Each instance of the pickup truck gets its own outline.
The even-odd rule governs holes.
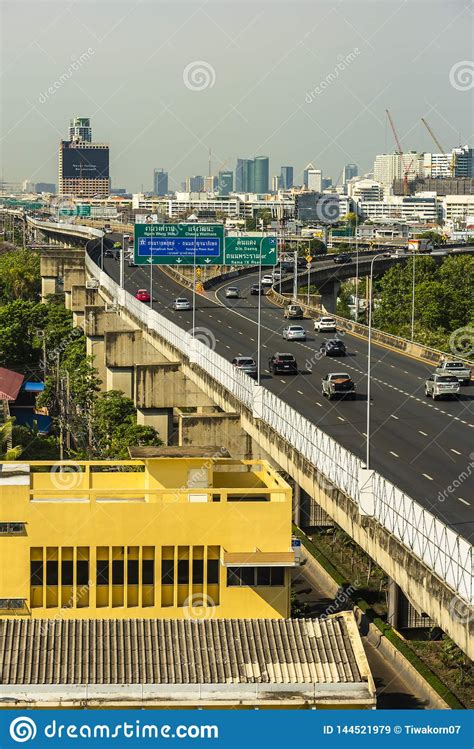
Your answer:
[[[458,397],[460,390],[460,385],[459,381],[455,375],[441,374],[433,374],[425,381],[425,396],[431,396],[433,400],[448,396]]]
[[[342,398],[348,397],[354,400],[356,397],[356,388],[355,384],[351,378],[347,373],[328,373],[322,380],[322,395],[326,397],[330,400],[334,397],[338,396]]]
[[[451,360],[446,360],[441,362],[436,369],[434,374],[438,374],[453,375],[457,377],[458,381],[466,385],[470,384],[471,378],[471,368],[466,365],[462,362]]]

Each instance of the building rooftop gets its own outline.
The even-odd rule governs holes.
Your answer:
[[[15,401],[17,397],[24,380],[24,376],[14,371],[1,367],[0,368],[0,400]]]
[[[13,686],[42,685],[47,695],[47,685],[56,685],[54,692],[56,701],[63,698],[59,685],[94,685],[113,688],[101,690],[102,699],[115,701],[113,685],[154,685],[162,699],[180,700],[169,695],[181,693],[178,686],[215,685],[215,700],[230,700],[237,689],[245,685],[266,685],[264,691],[268,699],[308,699],[309,693],[315,698],[354,702],[363,706],[374,705],[375,689],[353,613],[342,612],[323,619],[290,619],[168,620],[164,619],[98,620],[36,620],[6,619],[0,622],[0,699],[8,692],[12,701],[19,699]],[[81,691],[69,690],[72,701],[81,699]],[[259,690],[255,686],[249,694],[253,700]],[[33,689],[32,693],[41,695],[41,690]],[[123,699],[128,692],[122,688]]]

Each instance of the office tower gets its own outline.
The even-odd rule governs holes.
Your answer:
[[[322,188],[322,173],[320,169],[316,169],[312,164],[308,164],[304,171],[304,188],[312,191],[321,192]]]
[[[220,171],[218,177],[218,191],[221,196],[226,196],[233,192],[233,171]]]
[[[59,194],[83,197],[108,196],[110,187],[109,164],[109,145],[104,143],[94,143],[89,139],[91,135],[90,120],[85,118],[72,119],[69,131],[72,139],[61,141],[59,147]],[[81,129],[87,140],[78,140]]]
[[[281,166],[280,182],[280,186],[282,190],[287,190],[293,187],[293,166]]]
[[[77,141],[92,142],[92,129],[90,123],[90,118],[78,117],[70,119],[69,132],[69,141]]]
[[[272,184],[271,186],[272,192],[278,192],[281,188],[281,175],[274,175],[272,179]]]
[[[474,177],[474,150],[466,145],[466,146],[455,148],[452,151],[452,156],[451,165],[453,176],[460,178],[470,178]]]
[[[186,178],[185,189],[186,192],[202,192],[204,189],[204,178],[200,174],[195,176],[191,176]]]
[[[157,196],[163,196],[167,195],[168,191],[168,173],[163,169],[155,169],[154,171],[153,194]]]
[[[322,181],[322,188],[323,190],[328,189],[332,187],[332,178],[323,178]]]
[[[204,192],[211,193],[212,193],[216,190],[217,186],[217,177],[213,176],[207,176],[205,177],[204,178]]]
[[[236,169],[236,192],[254,192],[254,161],[250,159],[238,159]]]
[[[345,185],[349,180],[358,175],[358,166],[355,164],[346,164],[343,171],[343,184]]]
[[[54,183],[38,182],[35,186],[35,190],[38,194],[43,192],[48,193],[53,193],[53,195],[56,191],[56,186]]]
[[[269,158],[265,156],[257,156],[254,160],[254,193],[269,193]]]

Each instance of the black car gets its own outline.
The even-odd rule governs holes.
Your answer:
[[[298,373],[296,358],[292,354],[276,352],[269,360],[269,370],[274,374],[281,373],[294,374]]]
[[[344,254],[335,255],[332,261],[336,264],[344,264],[352,261],[352,257],[351,255],[347,253],[342,253]]]
[[[347,352],[346,347],[342,340],[336,339],[330,339],[323,341],[320,347],[320,352],[326,356],[346,356]]]
[[[264,294],[265,290],[262,286],[257,283],[252,285],[250,289],[250,293],[251,295],[255,295]]]

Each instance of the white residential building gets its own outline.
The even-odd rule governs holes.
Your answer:
[[[356,201],[382,200],[384,193],[383,186],[377,181],[368,179],[350,180],[347,186],[348,191],[348,195]]]
[[[415,178],[423,175],[423,155],[416,152],[409,152],[407,153],[397,153],[376,155],[374,166],[374,180],[383,186],[385,195],[391,194],[394,179],[403,179],[406,174],[409,181]]]
[[[442,215],[442,210],[434,194],[424,194],[426,195],[404,196],[388,196],[382,201],[366,200],[358,203],[360,213],[366,218],[375,221],[379,221],[385,219],[396,219],[408,221],[421,221],[427,223],[436,223]]]
[[[442,218],[445,223],[451,222],[452,226],[457,225],[464,224],[467,218],[474,213],[474,195],[449,195],[439,199],[442,211]]]

